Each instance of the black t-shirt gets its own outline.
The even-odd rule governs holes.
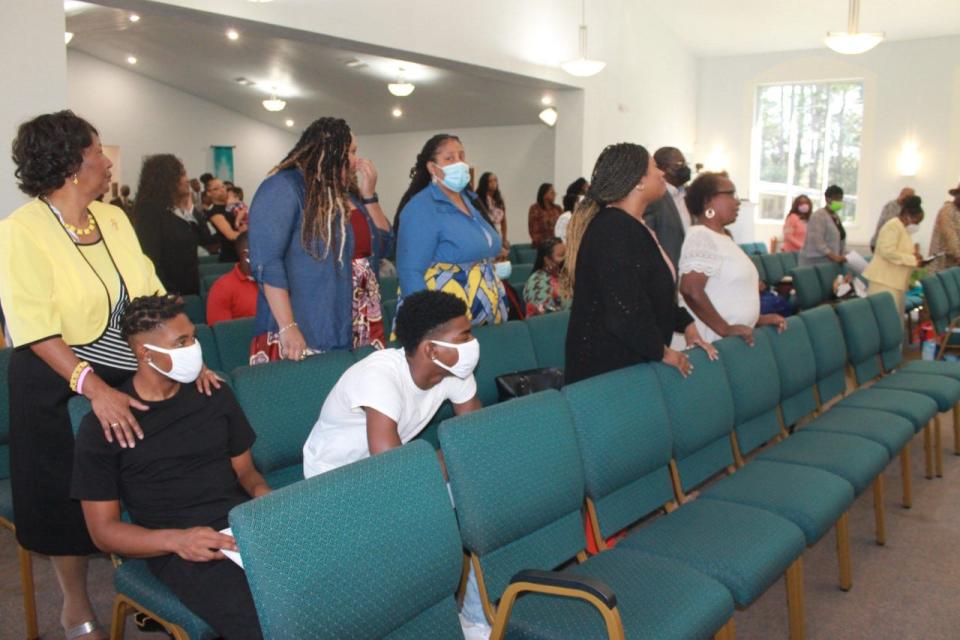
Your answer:
[[[92,412],[84,418],[77,435],[71,494],[74,499],[93,501],[120,500],[136,524],[150,529],[183,528],[206,525],[218,530],[227,526],[227,514],[231,508],[251,498],[238,482],[230,459],[250,449],[256,437],[230,388],[224,385],[210,397],[199,392],[194,384],[182,384],[177,394],[168,400],[157,402],[140,401],[151,408],[147,411],[132,410],[146,437],[133,448],[122,448],[115,442],[109,443],[105,440],[101,426]],[[119,388],[133,397],[138,398],[131,379]]]
[[[216,236],[220,244],[219,257],[219,262],[234,262],[238,261],[238,256],[233,242],[227,238],[217,229]],[[212,221],[212,218],[219,215],[223,217],[231,227],[235,229],[235,221],[232,213],[227,211],[226,205],[218,205],[214,204],[207,212],[207,220]]]

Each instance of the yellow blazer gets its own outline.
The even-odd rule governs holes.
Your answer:
[[[875,253],[863,275],[870,281],[903,291],[907,289],[910,276],[917,263],[914,253],[914,241],[899,218],[893,218],[884,224],[878,235]]]
[[[82,346],[95,341],[105,332],[111,311],[108,289],[83,256],[52,210],[42,200],[34,199],[0,221],[0,298],[13,344],[20,347],[60,335],[69,345]],[[152,262],[143,254],[134,231],[124,211],[117,207],[95,201],[88,207],[96,221],[104,242],[131,298],[165,291],[155,272]]]

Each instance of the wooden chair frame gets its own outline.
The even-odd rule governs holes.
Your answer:
[[[20,568],[20,578],[23,601],[25,628],[27,640],[37,640],[39,636],[33,573],[32,553],[15,542],[17,545],[18,557]],[[4,518],[0,518],[0,527],[7,529],[15,535],[16,530],[14,524]]]

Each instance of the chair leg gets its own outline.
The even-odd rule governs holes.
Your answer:
[[[839,588],[844,591],[848,591],[852,586],[852,567],[850,549],[848,522],[848,514],[844,513],[836,523],[836,537],[837,553],[839,565]]]
[[[728,621],[714,636],[714,640],[735,640],[736,636],[735,626],[733,616]]]
[[[938,414],[934,420],[934,449],[935,471],[937,477],[943,477],[943,460],[942,433],[940,416]]]
[[[129,610],[126,601],[119,593],[115,598],[114,602],[111,625],[110,640],[123,640],[125,633],[125,625]]]
[[[912,508],[912,485],[911,470],[910,447],[909,441],[901,451],[900,455],[902,482],[902,506],[905,508]]]
[[[923,434],[924,440],[925,473],[926,479],[933,479],[933,461],[932,442],[931,425],[927,424],[924,428]]]
[[[28,640],[35,640],[39,637],[33,574],[32,557],[31,552],[18,545],[21,586],[23,597],[23,601],[26,636]]]
[[[884,545],[886,540],[885,529],[884,483],[883,474],[878,474],[874,481],[873,486],[874,507],[875,515],[876,541],[878,545]]]
[[[788,568],[785,575],[789,622],[789,640],[803,640],[805,633],[804,594],[802,558],[798,558]]]

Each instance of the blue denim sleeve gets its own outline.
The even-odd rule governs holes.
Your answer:
[[[425,272],[435,261],[435,253],[439,238],[439,229],[437,223],[437,212],[432,210],[432,199],[421,199],[413,198],[404,208],[401,213],[401,221],[397,241],[397,268],[402,297],[426,288],[424,277]]]
[[[277,174],[264,181],[258,189],[251,204],[249,214],[249,234],[250,256],[252,272],[258,283],[285,289],[289,288],[284,260],[290,243],[291,235],[298,232],[294,227],[300,213],[301,205],[299,195],[293,185],[284,176]]]

